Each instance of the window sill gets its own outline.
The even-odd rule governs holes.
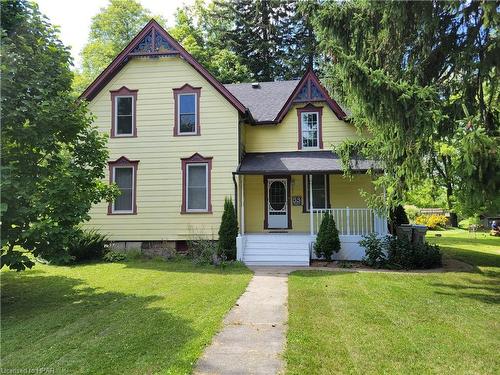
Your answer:
[[[180,214],[186,214],[190,215],[192,214],[196,215],[205,214],[212,214],[214,213],[210,210],[208,211],[181,211]]]
[[[198,133],[178,133],[173,136],[178,137],[183,137],[196,136],[200,136],[200,134]]]
[[[128,134],[126,135],[111,135],[110,139],[111,138],[137,138],[137,135],[136,134],[132,134],[128,135]]]
[[[116,215],[120,216],[127,215],[137,215],[137,212],[109,212],[106,214],[111,215]]]

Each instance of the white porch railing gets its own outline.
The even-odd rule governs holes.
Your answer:
[[[315,209],[313,210],[314,218],[313,217],[315,234],[318,233],[324,215],[328,212],[333,216],[339,233],[339,235],[366,235],[372,233],[377,233],[383,235],[387,234],[387,220],[383,217],[378,215],[373,209],[367,208],[351,208],[347,207],[345,208]]]

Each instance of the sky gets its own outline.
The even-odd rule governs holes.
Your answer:
[[[38,3],[41,13],[48,17],[52,24],[59,26],[60,30],[60,39],[66,46],[70,47],[75,66],[79,67],[81,63],[80,53],[87,40],[90,28],[91,18],[99,12],[100,8],[104,7],[108,4],[108,0],[34,0]],[[195,0],[138,0],[144,7],[148,9],[154,14],[163,16],[167,21],[167,25],[172,25],[174,21],[174,16],[176,9],[184,4],[191,5]]]

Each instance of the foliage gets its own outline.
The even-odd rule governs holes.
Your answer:
[[[495,211],[499,206],[500,163],[498,134],[500,111],[497,58],[499,52],[497,27],[499,22],[495,2],[368,2],[360,0],[343,2],[329,1],[321,2],[313,23],[322,50],[332,61],[325,68],[327,75],[327,85],[351,110],[351,121],[361,132],[362,154],[383,163],[386,172],[374,180],[376,186],[385,188],[385,202],[373,200],[378,206],[394,207],[408,200],[408,192],[430,179],[439,198],[444,191],[447,208],[464,213]],[[349,155],[341,156],[342,160],[348,159]]]
[[[410,190],[406,193],[405,203],[409,205],[413,205],[422,208],[447,208],[446,189],[439,185],[434,183],[432,179],[427,178],[417,185],[410,187]]]
[[[333,216],[327,212],[324,216],[321,223],[314,246],[314,249],[318,257],[324,258],[327,260],[331,260],[333,253],[340,251],[341,247],[338,231]]]
[[[1,55],[2,95],[1,99],[2,115],[1,141],[2,151],[1,169],[2,211],[1,237],[2,241],[2,264],[19,271],[34,265],[21,251],[15,250],[17,246],[50,261],[62,261],[69,258],[67,250],[71,240],[78,232],[77,224],[89,219],[88,211],[92,205],[104,199],[111,200],[115,193],[103,180],[108,158],[106,138],[91,126],[92,119],[83,103],[77,103],[71,93],[70,53],[57,38],[57,32],[40,13],[36,4],[25,0],[11,1],[3,0],[1,17],[2,33]]]
[[[387,261],[390,266],[405,269],[429,269],[443,266],[442,265],[442,257],[441,252],[438,246],[426,243],[411,243],[406,239],[392,236],[388,236],[385,240],[387,252]]]
[[[446,228],[448,221],[447,217],[443,215],[439,215],[433,214],[431,215],[421,215],[419,216],[415,219],[415,223],[419,225],[424,225],[428,227],[428,229],[435,230],[433,229],[440,228]]]
[[[218,255],[231,260],[236,260],[236,238],[238,235],[238,223],[234,206],[231,198],[226,198],[224,204],[224,209],[218,234],[219,235],[218,246]]]
[[[375,233],[370,233],[369,235],[365,236],[359,241],[359,245],[365,248],[365,255],[362,260],[363,263],[371,267],[377,268],[382,266],[386,264],[387,258],[384,247],[383,242],[383,238],[379,236]]]
[[[218,246],[216,241],[200,238],[196,238],[188,240],[188,250],[187,255],[192,259],[193,263],[201,265],[214,264],[218,263]]]
[[[404,208],[402,205],[398,205],[390,211],[390,214],[389,219],[393,228],[395,228],[404,224],[409,224],[409,221]]]
[[[110,250],[112,251],[109,251],[103,255],[103,259],[107,262],[118,262],[127,261],[128,259],[127,255],[126,253],[114,250]]]
[[[77,234],[73,240],[69,245],[68,252],[75,262],[97,259],[101,259],[105,253],[107,248],[108,239],[106,235],[102,234],[97,229],[92,229],[88,230],[83,230]]]
[[[378,268],[383,267],[387,268],[410,269],[426,269],[438,267],[442,265],[442,256],[438,246],[425,243],[412,243],[406,239],[393,236],[378,237],[375,233],[363,237],[359,243],[365,250],[365,256],[363,259],[363,263],[371,267]]]
[[[98,14],[93,17],[91,22],[89,38],[81,53],[82,61],[82,70],[78,72],[74,84],[75,92],[80,93],[99,75],[146,24],[153,16],[150,11],[144,8],[139,1],[133,0],[109,0],[109,4],[105,8],[101,8]],[[153,17],[161,24],[165,23],[162,17],[157,16]]]
[[[223,83],[257,81],[272,81],[276,79],[290,79],[302,76],[308,66],[316,66],[320,58],[317,49],[317,45],[310,18],[317,6],[314,2],[286,2],[274,0],[264,1],[239,0],[235,1],[217,0],[207,3],[198,0],[191,6],[185,6],[179,9],[176,15],[176,24],[169,31],[184,47],[218,79]]]
[[[416,218],[420,215],[420,210],[417,206],[411,205],[405,205],[404,208],[405,211],[409,221],[411,222],[409,223],[415,223]]]

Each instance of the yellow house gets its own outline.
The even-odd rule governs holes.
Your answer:
[[[308,70],[300,80],[222,85],[152,19],[144,28],[82,94],[95,118],[95,124],[101,132],[109,135],[109,180],[117,184],[122,194],[113,202],[98,204],[92,208],[89,225],[107,234],[111,240],[129,247],[146,247],[157,241],[173,241],[181,251],[187,240],[194,238],[216,239],[226,197],[231,197],[236,203],[240,232],[237,240],[238,258],[249,264],[307,265],[311,256],[311,250],[322,216],[327,212],[333,213],[339,230],[343,249],[335,255],[339,259],[360,259],[364,253],[357,243],[364,233],[386,233],[386,221],[366,206],[359,190],[370,190],[372,185],[366,170],[376,168],[375,162],[360,159],[354,162],[355,175],[352,179],[343,178],[340,159],[330,150],[345,139],[357,136],[354,127],[346,120],[346,114],[324,88],[312,70]]]

